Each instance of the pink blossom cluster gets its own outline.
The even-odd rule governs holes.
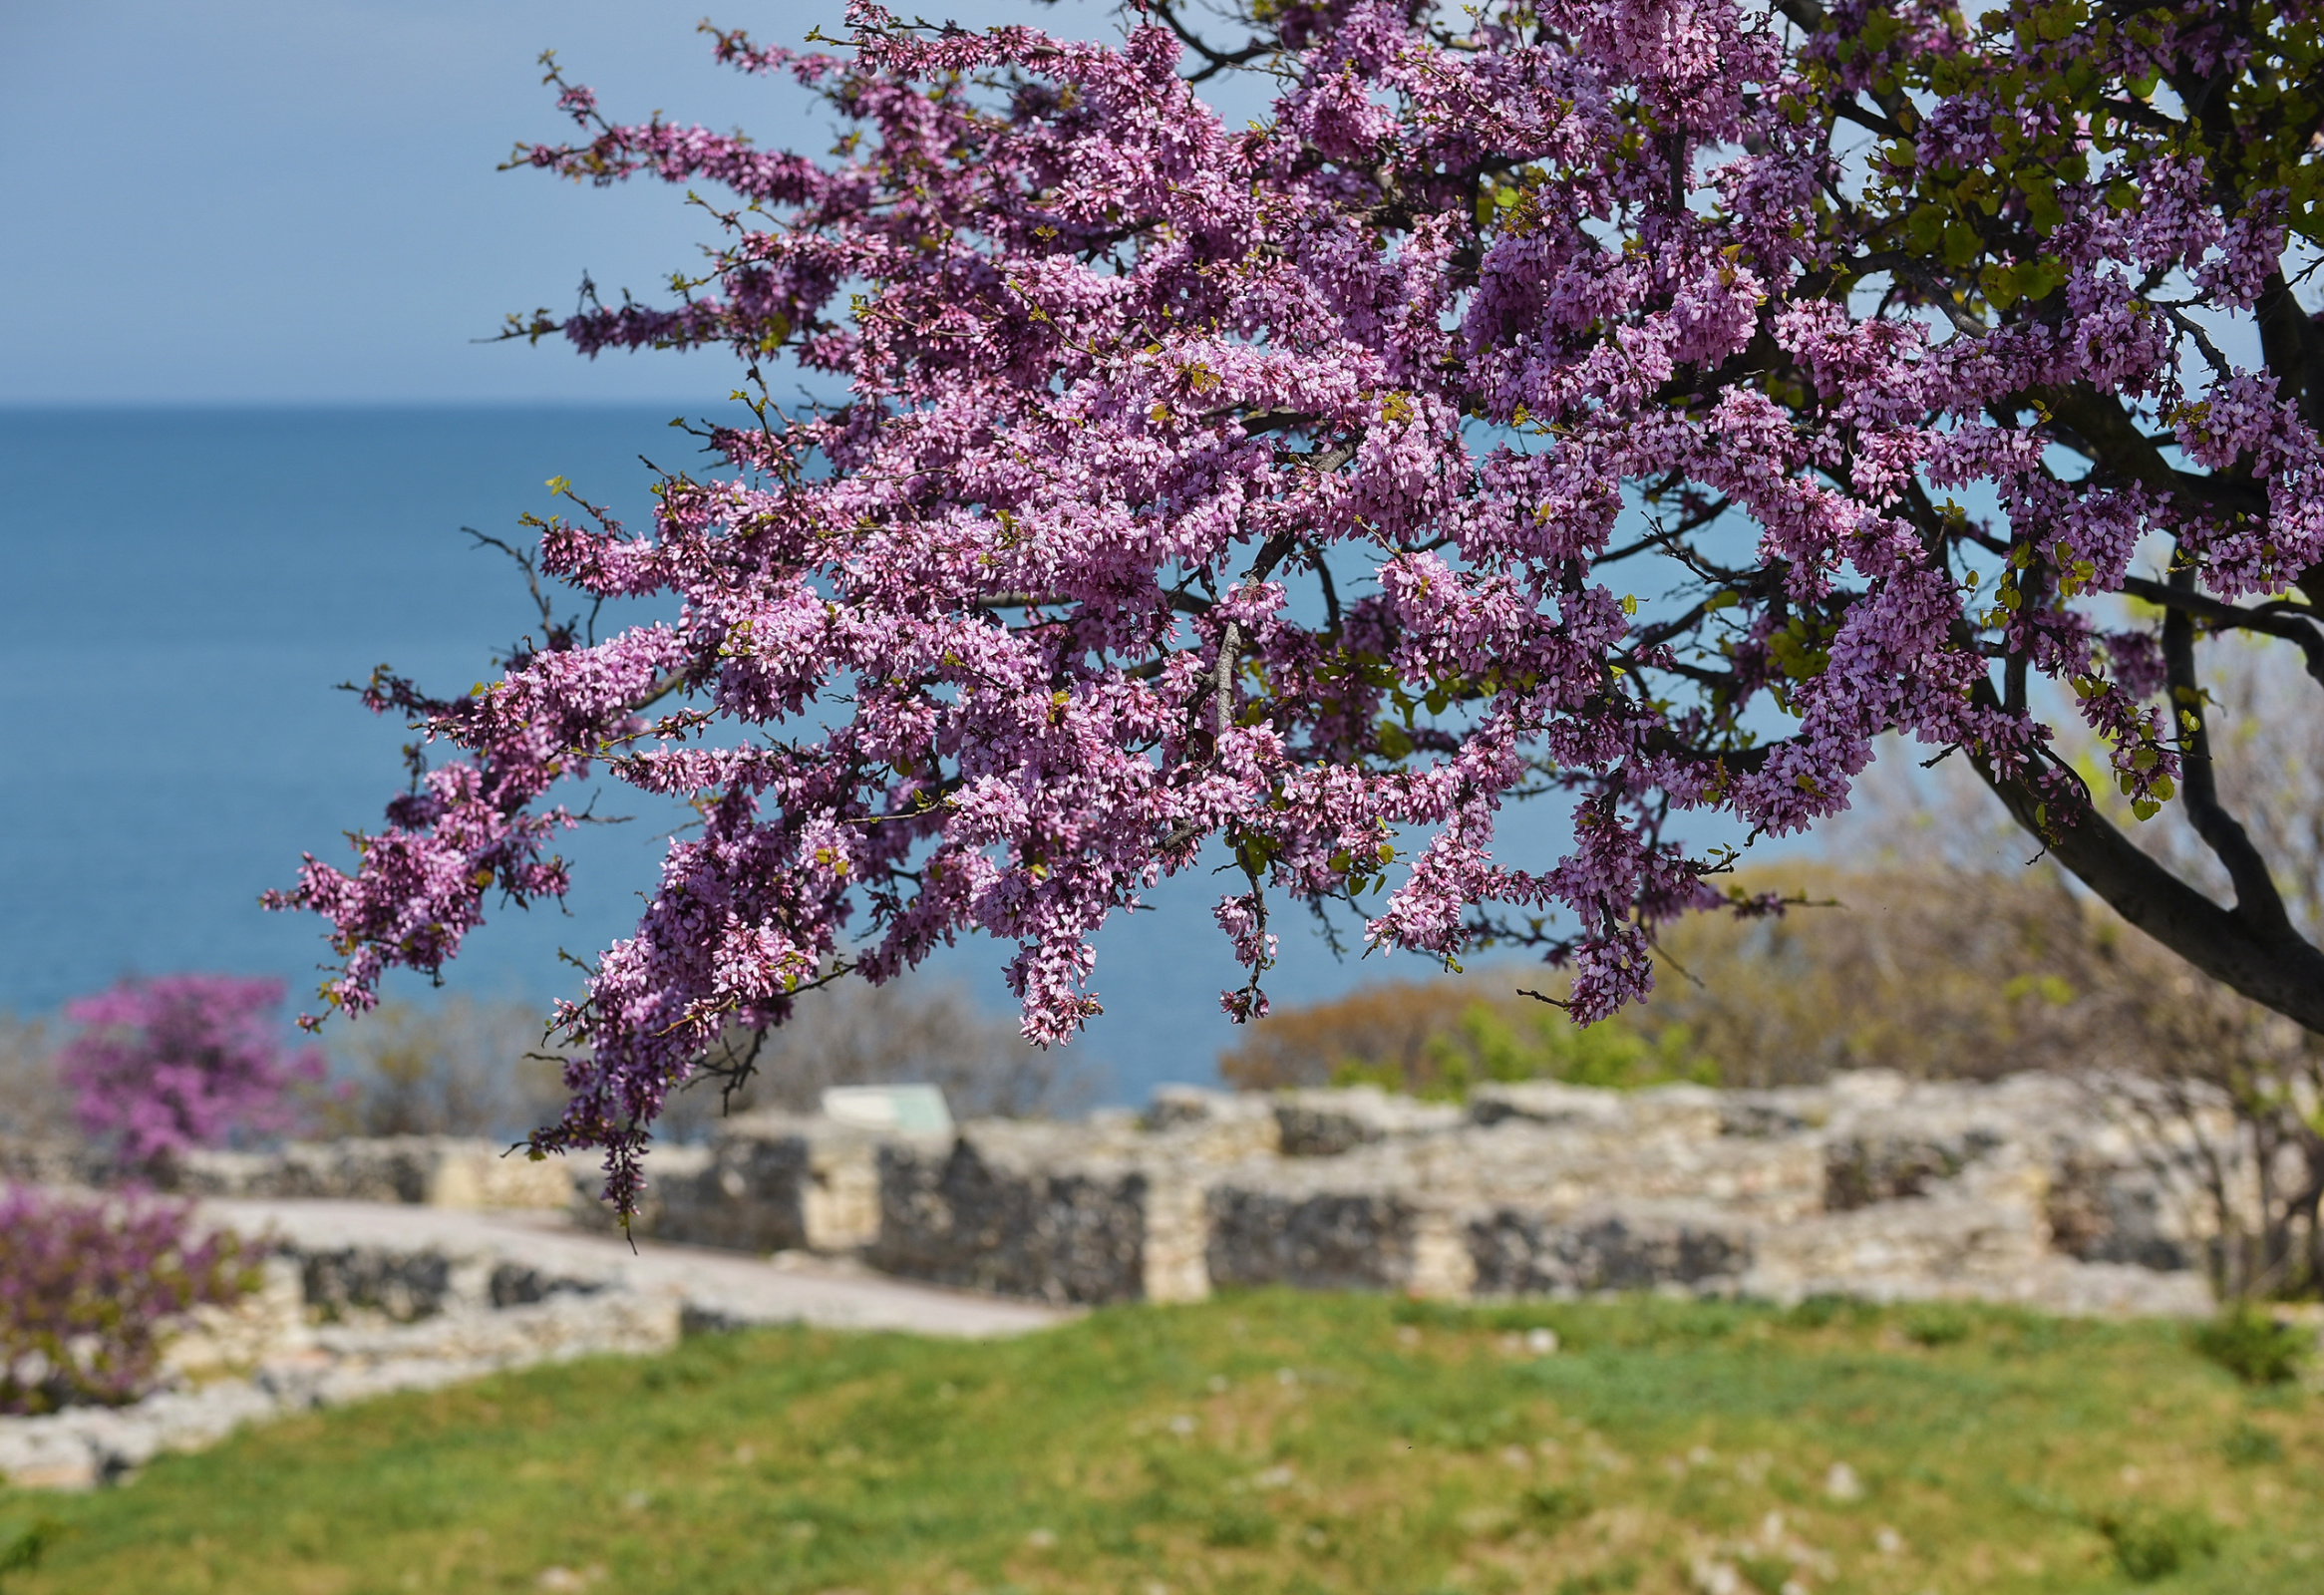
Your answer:
[[[228,1306],[257,1280],[231,1231],[198,1232],[189,1204],[160,1202],[135,1194],[78,1195],[11,1185],[0,1197],[0,1414],[37,1414],[77,1405],[120,1405],[150,1393],[158,1380],[163,1335],[195,1306]]]
[[[661,599],[667,622],[526,655],[475,698],[439,703],[388,677],[373,697],[456,747],[342,870],[310,858],[292,902],[329,916],[344,965],[326,995],[359,1010],[390,966],[439,971],[498,889],[519,900],[562,892],[551,788],[592,768],[696,805],[640,918],[565,1012],[572,1107],[535,1149],[601,1146],[625,1208],[657,1109],[727,1026],[780,1023],[801,989],[847,972],[884,981],[967,933],[1005,939],[1028,1038],[1063,1043],[1100,1010],[1091,936],[1215,839],[1240,877],[1215,914],[1249,980],[1223,1000],[1237,1018],[1263,1013],[1274,900],[1353,912],[1368,943],[1452,959],[1481,944],[1530,945],[1570,967],[1572,1011],[1589,1021],[1650,989],[1655,926],[1724,898],[1673,819],[1711,809],[1780,835],[1841,810],[1879,736],[1892,730],[2072,798],[2026,677],[2067,685],[2142,801],[2172,779],[2152,640],[2094,608],[2159,535],[2233,596],[2280,582],[2324,549],[2315,437],[2263,374],[2208,365],[2170,291],[2230,313],[2281,287],[2284,196],[2229,183],[2127,89],[2158,60],[2234,61],[2227,8],[2193,0],[2136,30],[2069,26],[2025,3],[1972,28],[1950,6],[1600,0],[1481,7],[1459,25],[1395,0],[1278,8],[1272,116],[1234,128],[1196,95],[1173,13],[1132,9],[1119,45],[913,25],[860,0],[836,54],[797,54],[718,34],[721,59],[818,88],[852,132],[828,160],[664,121],[608,123],[588,92],[554,79],[580,142],[519,148],[520,163],[597,184],[639,175],[733,193],[714,267],[672,305],[589,306],[560,325],[579,351],[713,345],[844,384],[844,400],[710,434],[719,469],[665,479],[650,530],[584,515],[547,526],[540,567],[587,595]],[[2193,468],[2069,471],[2095,399],[2124,427],[2170,428]],[[1547,790],[1573,805],[1563,857],[1513,860],[1495,840],[1503,804]],[[1895,133],[1860,192],[1846,156],[1869,127]]]
[[[238,1133],[281,1129],[292,1119],[294,1088],[321,1079],[325,1069],[319,1049],[284,1050],[276,1030],[285,990],[278,980],[190,974],[128,981],[66,1005],[66,1016],[81,1028],[60,1053],[59,1070],[85,1130],[109,1140],[132,1165],[151,1166],[194,1147],[224,1144]]]

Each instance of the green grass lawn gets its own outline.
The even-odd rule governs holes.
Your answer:
[[[1646,1301],[1472,1310],[1275,1292],[1189,1308],[1110,1310],[1041,1336],[987,1345],[786,1331],[699,1338],[662,1360],[597,1360],[281,1423],[91,1496],[0,1496],[0,1535],[49,1517],[58,1531],[34,1569],[0,1574],[6,1595],[459,1591],[880,1592],[1161,1591],[1534,1592],[1691,1591],[1700,1570],[1736,1591],[1963,1592],[2119,1589],[2324,1591],[2324,1420],[2310,1397],[2250,1392],[2188,1350],[2179,1326],[2079,1324],[1985,1309],[1762,1309]],[[1534,1357],[1522,1332],[1553,1327],[1563,1350]]]

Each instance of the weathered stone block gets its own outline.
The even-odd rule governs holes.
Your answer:
[[[303,1300],[328,1321],[351,1317],[382,1317],[396,1323],[409,1323],[439,1315],[456,1295],[451,1259],[439,1252],[413,1253],[364,1247],[308,1252],[300,1258]]]
[[[1315,1289],[1393,1289],[1433,1296],[1460,1297],[1469,1293],[1472,1269],[1453,1203],[1417,1188],[1366,1177],[1378,1164],[1358,1168],[1310,1164],[1248,1165],[1220,1177],[1207,1194],[1207,1270],[1214,1285],[1256,1286],[1278,1284]]]
[[[1940,1182],[1957,1178],[1974,1160],[2004,1143],[1997,1133],[1982,1127],[1965,1127],[1951,1134],[1921,1130],[1858,1133],[1830,1141],[1825,1149],[1826,1184],[1824,1206],[1836,1213],[1921,1195]]]
[[[337,1199],[416,1204],[426,1199],[434,1160],[427,1137],[386,1137],[288,1144],[270,1152],[195,1150],[182,1155],[175,1167],[175,1186],[186,1193],[205,1196]]]
[[[290,1143],[266,1152],[196,1150],[185,1153],[173,1169],[175,1189],[199,1196],[333,1199],[426,1204],[460,1208],[558,1209],[569,1201],[571,1174],[556,1158],[537,1162],[495,1141],[445,1136],[398,1136]]]
[[[1071,1126],[975,1123],[948,1144],[897,1137],[878,1149],[880,1220],[878,1238],[864,1255],[872,1266],[909,1277],[1049,1301],[1078,1303],[1189,1299],[1207,1291],[1207,1278],[1189,1261],[1192,1183],[1166,1166],[1114,1157],[1078,1155]]]
[[[1465,1236],[1474,1264],[1476,1291],[1482,1295],[1574,1294],[1678,1287],[1693,1291],[1734,1288],[1751,1268],[1755,1252],[1755,1227],[1731,1212],[1690,1203],[1637,1201],[1620,1204],[1598,1203],[1568,1214],[1502,1205],[1470,1217]]]
[[[1182,1163],[1220,1163],[1273,1154],[1282,1149],[1275,1107],[1268,1097],[1226,1093],[1185,1086],[1159,1087],[1146,1112],[1126,1121],[1101,1122],[1102,1116],[1091,1116],[1092,1134],[1085,1135],[1085,1149],[1131,1156],[1150,1151]]]
[[[1808,1134],[1829,1123],[1837,1107],[1832,1094],[1820,1088],[1780,1088],[1725,1092],[1719,1106],[1719,1131],[1722,1135],[1753,1138],[1781,1137]]]
[[[2145,1164],[2107,1157],[2083,1148],[2069,1149],[2054,1172],[2046,1208],[2054,1249],[2084,1262],[2133,1265],[2152,1270],[2190,1269],[2199,1262],[2199,1248],[2186,1233],[2185,1215],[2160,1176]]]
[[[446,1138],[435,1141],[423,1198],[429,1205],[447,1208],[497,1210],[558,1210],[568,1205],[572,1179],[566,1160],[553,1156],[534,1161],[522,1150],[479,1140]]]
[[[1629,1114],[1619,1094],[1546,1081],[1482,1086],[1471,1094],[1469,1110],[1473,1122],[1489,1126],[1515,1119],[1553,1126],[1610,1130],[1626,1127]]]
[[[827,1253],[851,1252],[869,1244],[878,1234],[877,1151],[884,1134],[819,1117],[760,1113],[724,1120],[708,1147],[658,1148],[649,1164],[649,1191],[632,1230],[666,1240],[760,1253],[799,1249]]]
[[[1889,1300],[1932,1295],[1969,1295],[2008,1298],[2014,1282],[2034,1275],[2047,1255],[2047,1225],[2028,1202],[1948,1193],[1937,1197],[1908,1198],[1770,1228],[1763,1235],[1747,1289],[1782,1301],[1812,1294],[1842,1294]]]
[[[696,1187],[713,1165],[714,1151],[706,1145],[673,1144],[656,1146],[646,1161],[646,1181],[629,1222],[629,1232],[640,1237],[666,1238],[662,1227],[673,1207],[681,1214],[692,1212],[701,1199]],[[569,1170],[572,1178],[568,1218],[580,1228],[602,1231],[619,1227],[619,1216],[600,1196],[601,1181],[578,1164]]]
[[[1293,1091],[1275,1095],[1272,1105],[1280,1153],[1299,1157],[1338,1156],[1356,1147],[1400,1136],[1444,1133],[1458,1127],[1466,1116],[1459,1107],[1391,1096],[1374,1086],[1323,1091]]]

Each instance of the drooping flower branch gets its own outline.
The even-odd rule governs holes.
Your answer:
[[[721,59],[816,88],[854,130],[823,160],[672,123],[617,124],[550,69],[577,142],[518,148],[519,163],[598,184],[644,175],[733,193],[716,259],[670,302],[516,318],[510,336],[564,335],[580,352],[726,345],[755,377],[777,359],[845,384],[844,401],[708,432],[714,470],[664,478],[649,531],[586,512],[544,525],[539,567],[586,595],[661,597],[673,618],[593,643],[559,632],[471,699],[439,702],[384,676],[372,695],[463,751],[396,804],[349,874],[311,859],[291,902],[329,915],[344,965],[325,995],[360,1010],[389,966],[439,971],[497,888],[521,900],[563,891],[552,787],[594,768],[697,805],[633,936],[609,948],[569,1010],[571,1109],[537,1148],[608,1147],[611,1197],[627,1205],[657,1107],[726,1028],[781,1023],[798,991],[843,971],[883,981],[971,931],[1007,940],[1027,1037],[1062,1043],[1098,1011],[1090,936],[1215,837],[1243,875],[1215,912],[1250,979],[1223,1000],[1237,1018],[1263,1012],[1274,900],[1354,908],[1369,942],[1450,959],[1484,943],[1530,945],[1571,967],[1574,1016],[1590,1021],[1648,989],[1654,926],[1724,899],[1671,817],[1714,809],[1781,835],[1837,811],[1884,731],[1972,758],[2030,826],[2103,893],[2164,903],[2142,921],[2162,937],[2193,909],[2160,896],[2052,746],[2034,681],[2062,685],[2142,811],[2175,797],[2197,703],[2160,702],[2171,638],[2093,604],[2128,587],[2212,627],[2308,629],[2324,547],[2324,341],[2286,282],[2317,236],[2315,7],[2013,5],[1970,24],[1949,6],[1597,0],[1453,12],[1377,0],[1271,9],[1248,50],[1209,46],[1154,0],[1106,47],[1013,28],[927,31],[860,3],[835,54],[797,54],[718,33]],[[2324,1028],[2324,957],[2267,937],[2263,908],[2185,934],[2246,973],[2240,989]],[[1571,849],[1536,861],[1495,850],[1500,805],[1547,788],[1572,801]],[[1275,72],[1273,115],[1230,129],[1187,81],[1250,60]],[[2259,328],[2263,367],[2236,366],[2213,334],[2236,319]],[[2184,578],[2135,585],[2152,550]]]

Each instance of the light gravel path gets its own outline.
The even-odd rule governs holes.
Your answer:
[[[605,1281],[651,1295],[678,1298],[689,1319],[707,1325],[807,1324],[818,1327],[975,1338],[1014,1335],[1046,1328],[1076,1316],[1066,1310],[899,1280],[833,1262],[786,1254],[773,1261],[714,1250],[595,1234],[572,1229],[554,1214],[475,1211],[345,1201],[211,1199],[200,1209],[226,1227],[253,1236],[272,1231],[304,1251],[362,1247],[404,1252],[435,1251],[514,1263],[548,1274]]]

